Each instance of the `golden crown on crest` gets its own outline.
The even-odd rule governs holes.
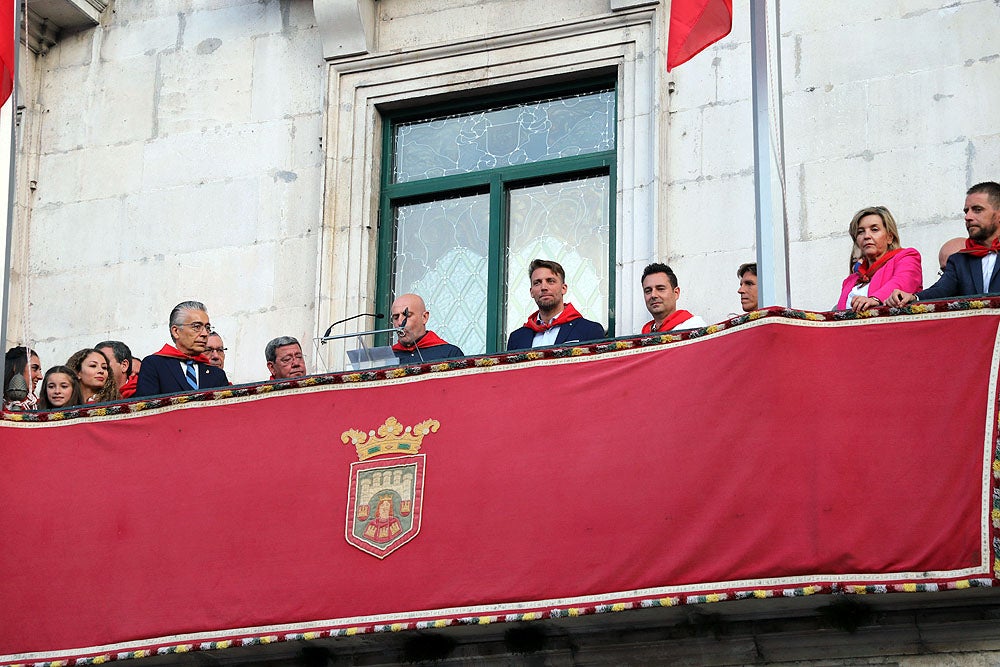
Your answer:
[[[394,416],[390,416],[378,429],[367,432],[351,429],[343,432],[341,438],[343,443],[354,443],[360,462],[379,455],[399,453],[412,454],[418,453],[424,437],[430,433],[437,432],[441,424],[437,420],[429,419],[412,426],[403,427]]]

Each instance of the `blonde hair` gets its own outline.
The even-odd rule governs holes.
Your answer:
[[[896,221],[889,210],[883,206],[870,206],[862,209],[855,213],[849,225],[849,232],[856,248],[857,246],[857,236],[859,229],[861,219],[869,215],[876,215],[882,220],[885,227],[891,238],[887,250],[894,250],[901,247],[900,237]]]

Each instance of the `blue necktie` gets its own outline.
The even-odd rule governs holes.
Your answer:
[[[186,360],[186,380],[192,389],[198,389],[198,384],[197,369],[193,360]]]

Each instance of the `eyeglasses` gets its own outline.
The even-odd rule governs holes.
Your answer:
[[[305,359],[302,353],[296,353],[292,354],[286,355],[277,360],[280,364],[287,364],[295,360],[301,361]]]
[[[193,332],[197,333],[201,333],[203,330],[210,334],[213,332],[213,328],[211,324],[198,322],[192,322],[194,323],[181,324],[173,325],[179,327],[189,327]]]
[[[227,351],[228,348],[224,347],[206,347],[206,352],[210,352],[221,353]]]

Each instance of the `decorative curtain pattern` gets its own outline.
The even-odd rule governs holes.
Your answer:
[[[400,183],[610,150],[615,146],[615,95],[613,90],[576,95],[397,125],[395,134],[393,182]]]
[[[487,298],[487,272],[489,213],[489,195],[474,195],[398,207],[396,211],[397,231],[397,245],[393,297],[412,292],[423,297],[431,314],[428,326],[445,340],[458,346],[467,354],[481,354],[486,350],[485,333]]]
[[[567,297],[586,318],[601,322],[606,326],[609,301],[608,258],[609,212],[608,199],[610,186],[608,176],[591,178],[512,189],[509,194],[509,241],[507,265],[508,298],[506,312],[508,333],[519,326],[537,308],[530,296],[527,269],[532,259],[539,258],[558,261],[566,271],[566,280],[569,286]]]

